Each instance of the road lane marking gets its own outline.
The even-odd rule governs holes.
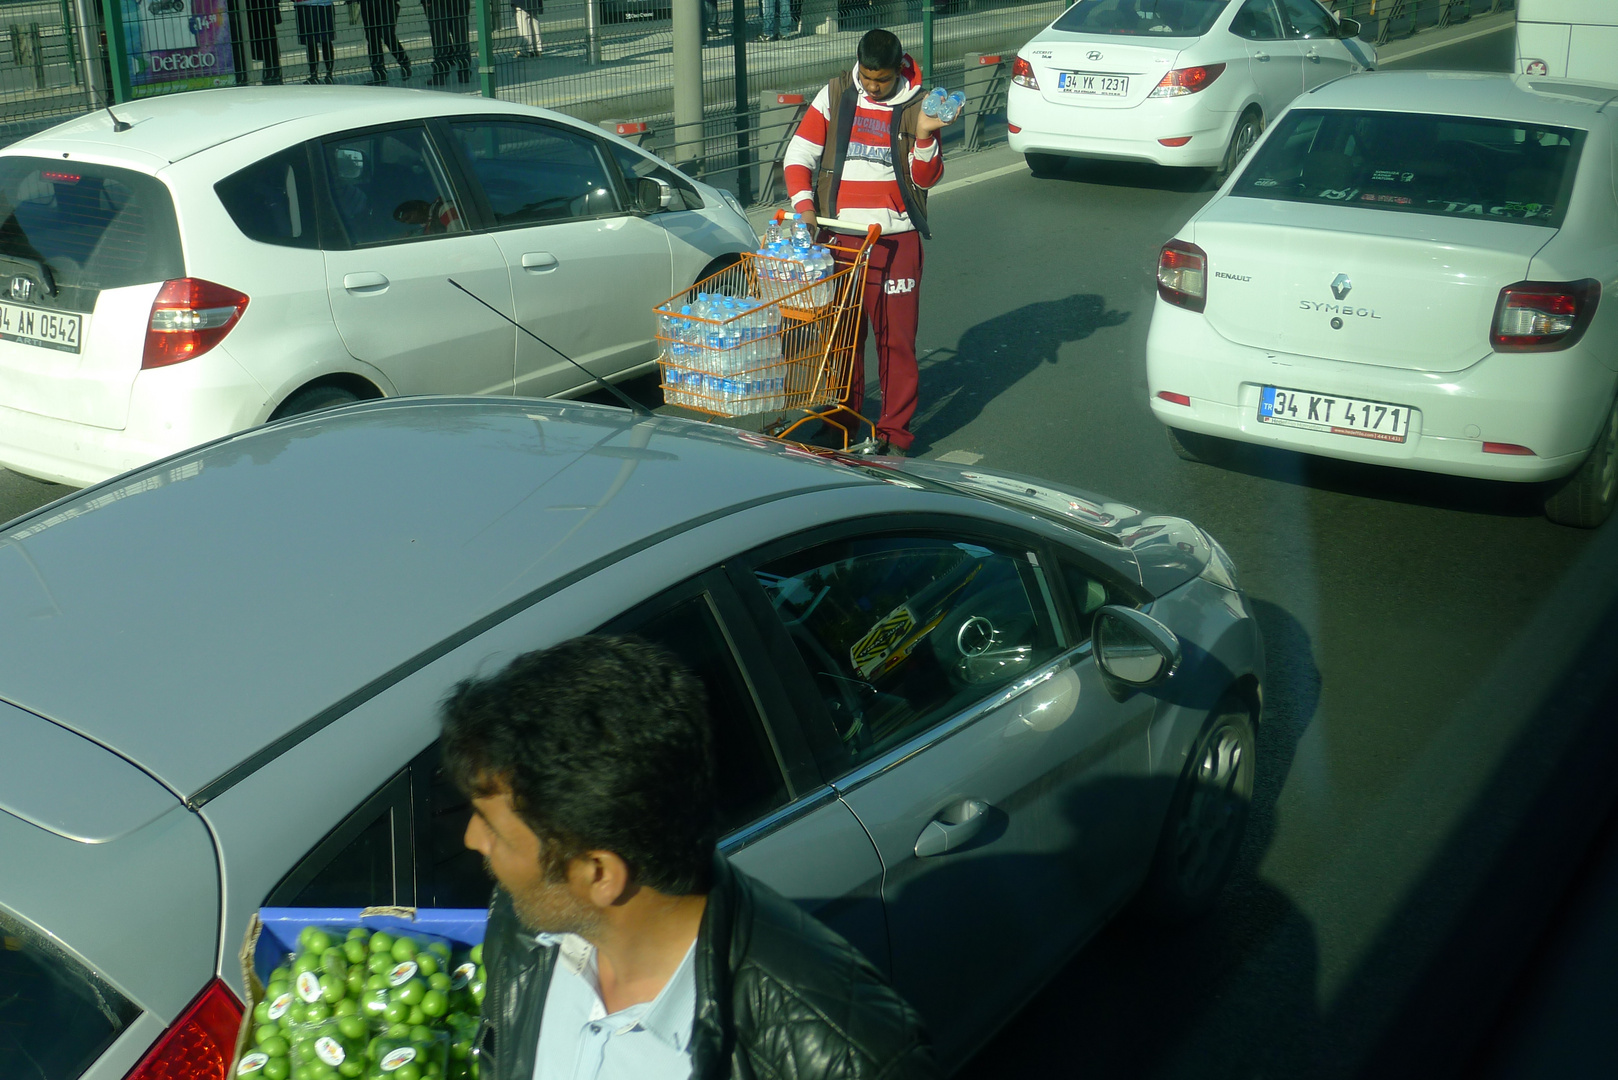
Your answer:
[[[1379,68],[1383,63],[1397,63],[1412,57],[1471,41],[1493,34],[1513,29],[1516,23],[1512,22],[1504,25],[1486,28],[1472,33],[1397,53],[1384,60],[1380,55],[1377,58]]]
[[[1018,162],[1003,167],[956,180],[942,183],[929,190],[929,197],[1001,177],[1019,171],[1026,171],[1027,167],[1025,162]]]

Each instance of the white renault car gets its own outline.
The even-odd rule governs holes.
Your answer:
[[[1558,80],[1448,72],[1399,72],[1348,78],[1302,97],[1269,131],[1240,170],[1162,249],[1146,357],[1150,406],[1183,457],[1218,451],[1214,436],[1356,461],[1460,476],[1549,483],[1545,512],[1564,524],[1593,527],[1610,515],[1618,488],[1618,304],[1618,204],[1614,184],[1618,89]]]
[[[1267,124],[1302,92],[1339,77],[1375,66],[1375,49],[1355,39],[1361,28],[1353,19],[1337,19],[1316,0],[1080,0],[1019,50],[1007,102],[1010,148],[1023,154],[1036,177],[1055,173],[1069,157],[1135,160],[1169,166],[1230,168],[1249,150]]]
[[[217,89],[150,99],[84,115],[0,151],[0,467],[80,486],[269,419],[356,399],[430,393],[563,396],[589,388],[592,380],[555,350],[607,379],[627,376],[656,362],[653,306],[756,245],[755,237],[734,197],[692,179],[612,134],[546,110],[474,97],[366,87]]]

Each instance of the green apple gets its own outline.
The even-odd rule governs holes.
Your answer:
[[[362,1059],[355,1057],[346,1060],[338,1066],[337,1072],[341,1076],[347,1078],[358,1078],[365,1072],[365,1065]]]
[[[322,974],[319,979],[321,1001],[329,1005],[341,1000],[346,996],[347,988],[346,978],[336,976],[329,974]]]
[[[348,963],[352,965],[360,965],[366,962],[368,955],[368,950],[364,941],[351,938],[343,944],[342,951]]]
[[[324,1022],[331,1017],[331,1007],[323,1002],[317,1002],[307,1006],[305,1013],[305,1022],[309,1024],[316,1024]]]
[[[267,1062],[262,1071],[262,1075],[268,1080],[288,1080],[291,1072],[291,1066],[285,1058],[277,1057]]]
[[[307,1064],[300,1064],[293,1068],[291,1076],[291,1080],[310,1080],[311,1072],[311,1067]]]
[[[415,941],[408,937],[401,936],[395,940],[391,949],[391,954],[396,962],[402,963],[414,958],[418,950]]]
[[[421,975],[428,977],[440,972],[440,965],[437,956],[428,950],[417,954],[415,958]]]
[[[356,966],[349,969],[345,981],[348,996],[356,996],[365,989],[365,982],[368,977],[362,968]]]
[[[391,951],[372,952],[367,962],[367,970],[373,974],[386,974],[394,965],[391,955]]]
[[[277,978],[273,976],[266,986],[265,993],[265,1002],[272,1002],[284,994],[290,992],[292,988],[290,973],[284,978]]]
[[[268,998],[253,1007],[253,1018],[256,1024],[265,1025],[272,1023],[272,1019],[269,1015],[269,1000]]]
[[[483,947],[481,943],[472,947],[469,951],[469,959],[475,964],[482,965],[483,961]]]
[[[368,945],[369,951],[373,953],[390,953],[395,942],[393,936],[383,931],[378,931],[371,936]]]
[[[423,979],[413,978],[397,987],[397,999],[412,1006],[420,1004],[427,991],[427,984]]]
[[[404,1023],[410,1015],[410,1005],[397,1000],[388,1002],[382,1014],[385,1020],[390,1024]]]
[[[293,963],[291,973],[295,979],[297,975],[307,971],[318,971],[320,967],[320,955],[312,952],[299,953]]]
[[[435,1018],[444,1016],[448,1009],[448,999],[444,992],[436,989],[430,989],[421,997],[420,1008],[428,1017]]]
[[[410,1007],[407,1022],[414,1026],[424,1025],[428,1019],[426,1014],[422,1010],[418,1004]]]
[[[329,948],[321,953],[321,969],[328,974],[345,977],[348,970],[348,962],[342,949],[336,948]]]
[[[409,1026],[401,1022],[390,1022],[384,1033],[389,1039],[408,1038],[409,1030]]]
[[[290,1045],[277,1029],[277,1033],[262,1041],[259,1045],[260,1050],[273,1058],[285,1057],[289,1054]]]
[[[364,941],[368,939],[370,932],[362,927],[354,927],[347,930],[346,935],[346,940],[352,941],[357,940]]]
[[[473,1000],[480,1009],[483,1005],[485,994],[485,983],[480,979],[475,979],[469,986]]]
[[[332,947],[332,937],[324,930],[315,926],[308,926],[300,934],[300,945],[306,950],[317,955]]]
[[[429,1045],[437,1041],[437,1033],[432,1029],[424,1025],[415,1025],[411,1027],[409,1037],[412,1043],[420,1045]]]
[[[452,978],[440,970],[427,976],[428,988],[448,993],[452,988]]]
[[[359,1011],[359,1005],[356,997],[346,997],[333,1005],[333,1017],[356,1016]]]
[[[256,1045],[260,1045],[267,1039],[277,1034],[279,1029],[272,1025],[263,1025],[255,1027],[253,1034],[253,1040]]]
[[[421,1068],[413,1062],[399,1066],[392,1074],[395,1080],[421,1080],[422,1076]]]
[[[367,991],[380,989],[385,990],[389,989],[389,982],[385,974],[369,974],[364,983],[364,987]]]

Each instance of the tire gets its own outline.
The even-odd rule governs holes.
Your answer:
[[[1049,178],[1059,175],[1063,170],[1066,160],[1060,155],[1044,153],[1030,152],[1025,154],[1025,160],[1032,175],[1036,178]]]
[[[1572,475],[1557,483],[1543,505],[1547,518],[1556,523],[1579,528],[1596,528],[1605,522],[1612,513],[1618,497],[1618,403],[1616,403],[1604,423],[1595,445],[1582,465]]]
[[[275,410],[270,419],[277,420],[296,415],[353,403],[361,399],[354,392],[335,385],[319,385],[304,388],[294,393]]]
[[[1228,445],[1219,438],[1173,428],[1167,426],[1165,430],[1170,447],[1179,458],[1188,462],[1208,464],[1217,464],[1227,457]]]
[[[1250,108],[1239,120],[1234,130],[1224,158],[1216,173],[1222,178],[1228,177],[1252,148],[1263,130],[1263,115],[1255,108]]]
[[[1235,864],[1252,799],[1256,746],[1251,714],[1243,701],[1229,696],[1216,707],[1193,748],[1171,802],[1140,900],[1142,908],[1155,919],[1179,923],[1203,914],[1212,907]]]

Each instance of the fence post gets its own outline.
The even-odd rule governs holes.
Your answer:
[[[128,51],[122,12],[122,0],[102,0],[108,62],[111,72],[113,103],[122,103],[131,100],[133,96],[131,83]]]
[[[474,8],[478,37],[478,73],[481,96],[493,99],[496,95],[496,84],[493,54],[493,21],[491,7],[494,0],[474,0]]]
[[[734,119],[736,136],[737,170],[735,174],[738,200],[745,206],[751,204],[753,196],[753,153],[750,143],[752,120],[750,115],[746,52],[747,24],[746,0],[731,0],[734,79],[733,83]]]
[[[674,126],[672,136],[675,144],[669,157],[676,165],[698,161],[703,155],[704,93],[702,59],[704,32],[701,0],[671,0],[671,16],[673,44],[673,100]]]
[[[585,0],[587,62],[592,66],[597,66],[602,62],[599,0]]]
[[[80,71],[75,40],[76,30],[73,21],[69,0],[60,0],[61,17],[68,64],[73,73],[74,85],[82,84],[82,75]]]
[[[922,0],[922,75],[924,84],[931,85],[933,77],[934,63],[934,0]]]

